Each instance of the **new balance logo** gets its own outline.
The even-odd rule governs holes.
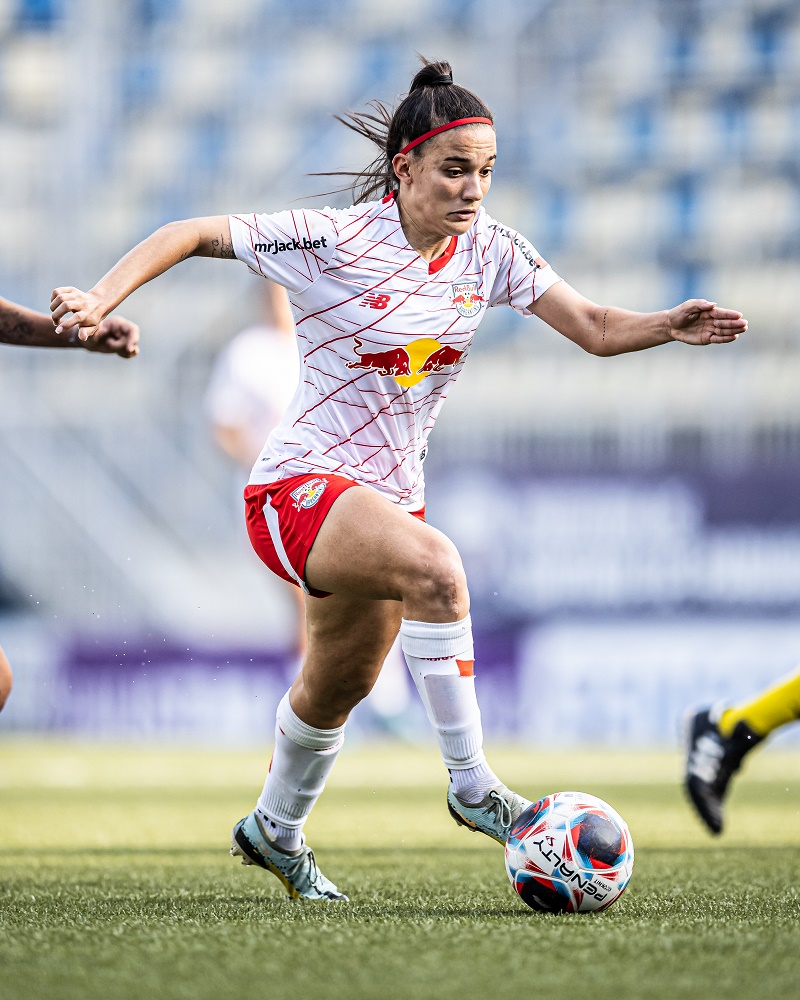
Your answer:
[[[369,307],[373,309],[385,309],[390,301],[390,295],[372,292],[368,292],[362,299],[359,304],[362,307]]]

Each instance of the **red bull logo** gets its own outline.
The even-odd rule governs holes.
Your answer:
[[[356,369],[373,370],[384,376],[407,376],[411,375],[410,358],[408,351],[403,347],[394,348],[383,351],[369,352],[362,352],[363,343],[356,336],[355,341],[357,357],[356,361],[346,363],[346,367],[350,369]]]
[[[381,351],[365,351],[361,339],[354,337],[357,359],[346,363],[346,367],[350,369],[373,371],[384,377],[392,376],[397,383],[404,387],[409,387],[419,383],[430,374],[439,374],[450,370],[463,359],[464,351],[456,349],[431,338],[422,338],[411,342],[404,347],[391,348]]]
[[[459,351],[448,345],[441,347],[430,355],[419,370],[420,373],[439,373],[455,365],[462,357],[464,351]]]
[[[477,293],[477,282],[466,282],[468,283],[453,284],[452,289],[453,295],[452,304],[460,315],[466,318],[471,318],[477,315],[480,311],[485,300],[483,296]]]
[[[325,480],[318,478],[313,478],[292,491],[290,495],[294,501],[294,505],[297,510],[310,508],[315,505],[326,489],[327,484]]]

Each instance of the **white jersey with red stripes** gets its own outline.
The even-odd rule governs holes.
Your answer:
[[[533,301],[559,279],[537,250],[515,231],[497,223],[481,208],[471,230],[451,241],[444,255],[429,264],[405,240],[394,197],[345,209],[300,210],[229,217],[235,255],[257,273],[287,287],[294,312],[301,363],[300,383],[280,425],[273,431],[253,469],[250,484],[266,484],[294,476],[336,473],[370,486],[411,511],[424,505],[423,462],[431,429],[450,388],[465,363],[476,329],[488,306],[507,305],[526,316]]]

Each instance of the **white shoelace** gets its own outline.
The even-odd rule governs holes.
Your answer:
[[[504,828],[510,827],[512,820],[512,812],[510,804],[497,791],[493,790],[489,793],[493,803],[485,811],[497,814],[500,822]]]

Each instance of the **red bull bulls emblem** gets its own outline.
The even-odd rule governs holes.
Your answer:
[[[452,304],[460,315],[466,318],[471,318],[477,316],[481,309],[485,300],[483,296],[477,293],[477,281],[458,284],[452,284],[453,295]]]
[[[407,350],[401,347],[389,349],[384,351],[362,352],[363,343],[356,336],[355,341],[357,357],[356,361],[346,363],[346,367],[350,369],[356,369],[373,370],[384,376],[411,375],[410,358]]]
[[[439,373],[443,371],[447,368],[452,368],[461,358],[463,351],[459,351],[448,345],[441,347],[430,355],[419,370],[420,373]]]
[[[315,505],[325,491],[327,484],[325,480],[318,478],[313,478],[292,491],[290,495],[294,501],[294,505],[297,510],[309,508]]]
[[[465,352],[430,338],[423,338],[410,342],[404,347],[396,347],[383,350],[364,350],[364,343],[355,336],[356,360],[346,362],[346,368],[374,372],[384,377],[393,377],[397,383],[404,387],[409,387],[417,384],[430,374],[450,373],[457,364],[462,361]]]

